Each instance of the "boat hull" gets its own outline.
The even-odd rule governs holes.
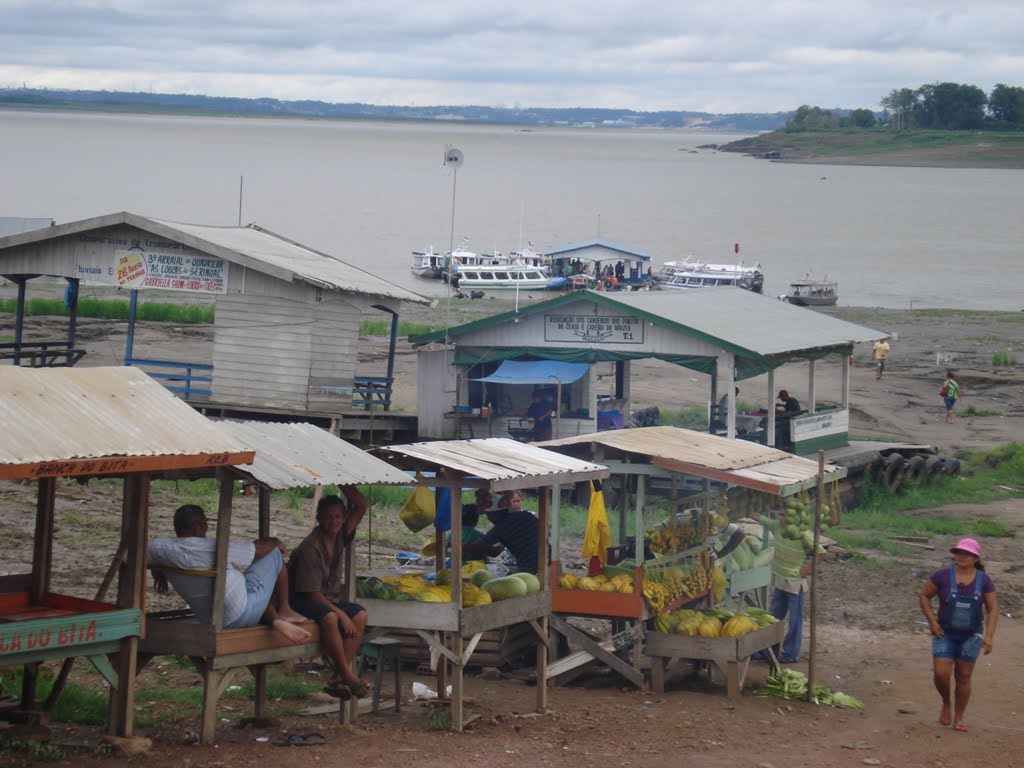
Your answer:
[[[789,303],[799,306],[833,306],[837,304],[838,298],[837,296],[822,298],[798,296],[787,296],[786,298]]]

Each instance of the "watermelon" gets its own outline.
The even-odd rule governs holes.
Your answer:
[[[524,572],[514,573],[513,576],[523,581],[527,587],[527,593],[530,594],[535,593],[540,591],[540,583],[538,577],[532,573]]]
[[[487,581],[481,588],[491,595],[492,600],[497,601],[512,598],[525,596],[528,592],[526,582],[515,576],[505,576]]]
[[[485,568],[475,571],[470,578],[470,582],[477,587],[481,587],[486,583],[494,578],[494,575],[488,570]]]

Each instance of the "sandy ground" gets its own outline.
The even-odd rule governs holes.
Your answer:
[[[568,768],[586,764],[666,766],[695,758],[700,765],[800,766],[839,765],[947,766],[968,760],[991,766],[1016,765],[1024,737],[1019,684],[1024,665],[1024,630],[1015,617],[1024,609],[1024,562],[1016,539],[984,540],[987,562],[1000,590],[1003,616],[993,654],[978,665],[968,734],[956,734],[935,724],[938,702],[931,685],[927,634],[919,622],[916,593],[925,575],[945,562],[950,537],[934,537],[932,551],[864,564],[851,560],[826,562],[820,581],[819,679],[865,700],[866,711],[850,712],[745,695],[736,706],[727,702],[719,683],[677,676],[664,697],[626,689],[611,675],[597,674],[549,693],[550,711],[541,717],[522,716],[532,711],[534,690],[518,678],[497,682],[470,679],[471,712],[482,716],[465,736],[426,731],[423,707],[363,718],[356,726],[342,727],[330,716],[284,718],[281,727],[265,732],[243,731],[221,724],[216,747],[183,746],[197,721],[193,718],[147,733],[157,741],[147,763],[155,766],[246,766],[268,758],[284,768],[343,760],[364,765],[549,765]],[[1004,313],[862,310],[843,310],[836,314],[898,334],[884,379],[876,381],[868,349],[856,349],[851,381],[854,434],[937,445],[946,454],[961,448],[984,448],[1019,439],[1024,412],[1020,369],[992,367],[992,352],[1021,349],[1024,315]],[[87,487],[62,482],[58,499],[55,587],[91,598],[115,547],[116,525],[108,512],[117,502],[117,484],[91,482]],[[647,362],[633,365],[633,405],[676,409],[708,400],[708,380],[672,366]],[[0,534],[7,545],[0,573],[24,572],[30,556],[34,493],[30,486],[0,483]],[[209,329],[146,324],[135,338],[140,354],[157,357],[185,346],[197,361],[210,352]],[[962,403],[993,415],[965,417],[946,425],[938,392],[942,370],[935,362],[938,353],[951,355],[967,394]],[[124,324],[83,320],[79,333],[90,364],[113,363],[123,351]],[[986,505],[944,507],[943,514],[992,516],[1020,529],[1024,524],[1024,499]],[[414,411],[415,355],[404,343],[398,360],[396,408]],[[805,400],[808,366],[795,363],[776,373],[776,385]],[[305,521],[274,507],[275,533],[293,546],[307,530]],[[818,400],[839,400],[838,361],[819,364]],[[283,749],[273,745],[285,732],[323,732],[327,746]],[[253,499],[240,496],[237,536],[255,535]],[[740,383],[742,401],[764,404],[769,398],[765,378]],[[359,357],[369,373],[381,363],[382,340],[364,340]],[[96,742],[96,730],[56,727],[56,740]],[[154,497],[154,520],[165,518],[181,499],[170,493]],[[0,336],[11,334],[12,318],[0,315]],[[748,683],[763,679],[765,667],[754,665]],[[91,765],[120,765],[121,761],[89,757]],[[57,330],[56,321],[46,321],[51,339]],[[406,699],[413,674],[406,670]]]

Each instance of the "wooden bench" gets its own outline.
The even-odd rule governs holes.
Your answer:
[[[255,678],[254,717],[266,717],[266,670],[268,665],[295,659],[315,658],[323,655],[318,624],[311,620],[299,625],[311,634],[311,642],[295,645],[270,627],[262,625],[246,628],[215,631],[213,625],[200,622],[187,610],[178,610],[146,614],[146,637],[139,642],[139,666],[140,671],[154,656],[175,654],[186,656],[195,664],[203,682],[200,741],[204,744],[213,743],[217,721],[216,710],[217,702],[240,669],[248,669]]]

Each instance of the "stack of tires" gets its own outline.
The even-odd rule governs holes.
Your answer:
[[[920,486],[925,484],[938,475],[957,476],[961,470],[961,461],[955,458],[944,458],[937,456],[914,455],[908,458],[901,453],[893,452],[884,457],[875,467],[875,483],[895,493],[912,485]]]

